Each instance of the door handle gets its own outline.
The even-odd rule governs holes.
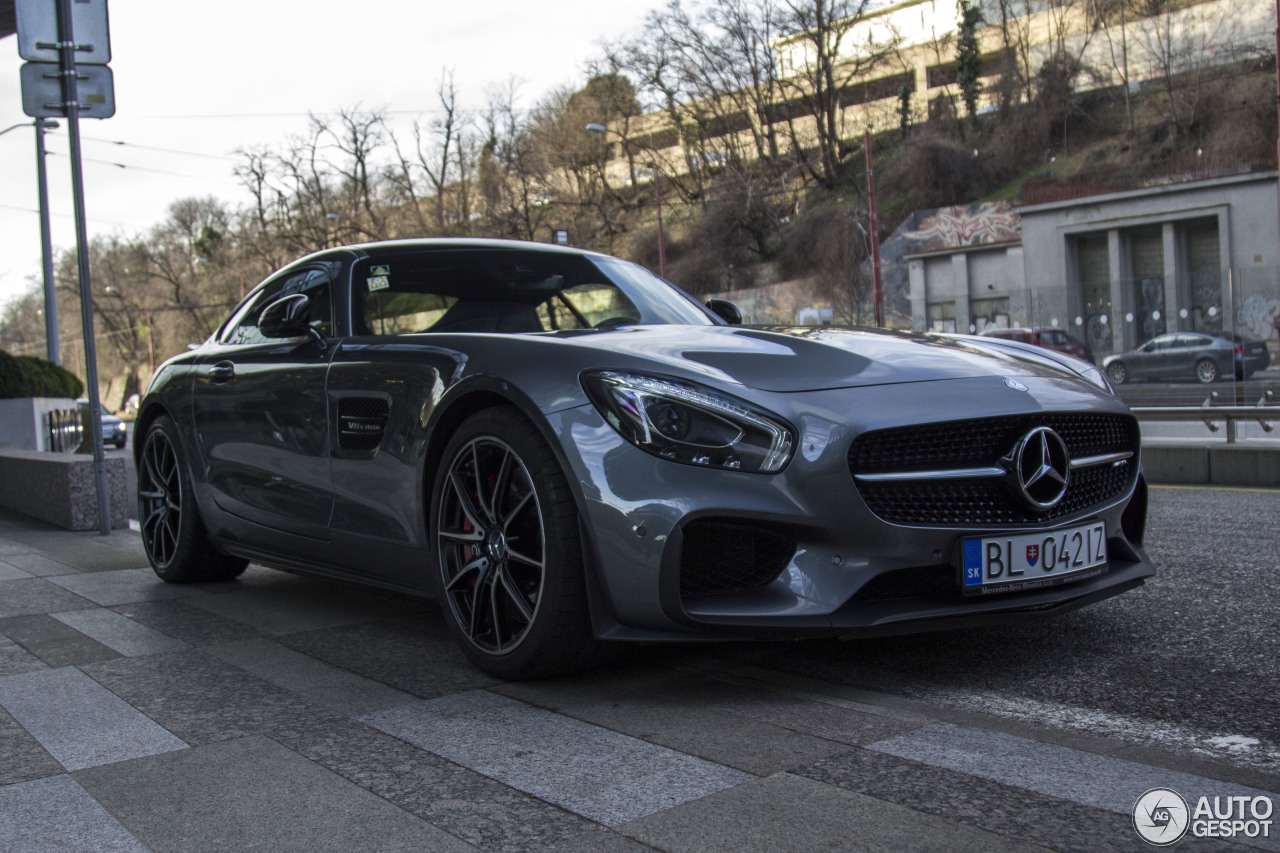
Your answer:
[[[235,375],[235,368],[234,363],[228,361],[224,361],[216,364],[208,370],[208,374],[212,379],[215,384],[222,384],[231,381]]]

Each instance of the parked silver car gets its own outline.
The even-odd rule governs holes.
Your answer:
[[[1193,379],[1206,384],[1225,378],[1247,379],[1254,373],[1270,366],[1270,354],[1264,342],[1248,340],[1237,334],[1213,334],[1197,332],[1179,332],[1157,336],[1133,350],[1104,358],[1103,367],[1110,381],[1117,385],[1136,379],[1186,381]]]
[[[504,678],[539,676],[588,666],[618,641],[892,634],[1044,618],[1135,588],[1155,571],[1142,549],[1146,507],[1137,421],[1092,367],[1041,349],[872,330],[740,327],[730,304],[703,305],[639,266],[591,252],[502,241],[407,241],[336,248],[297,260],[253,290],[205,344],[162,365],[139,408],[136,446],[143,542],[158,576],[172,582],[231,580],[249,561],[436,597],[461,648],[480,668]]]

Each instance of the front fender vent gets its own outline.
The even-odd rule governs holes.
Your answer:
[[[339,400],[338,410],[339,430],[339,448],[345,451],[364,452],[374,451],[379,447],[385,434],[389,413],[389,404],[385,399],[366,397],[344,397]]]

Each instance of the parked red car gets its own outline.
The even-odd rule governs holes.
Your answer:
[[[1064,353],[1092,362],[1092,354],[1086,346],[1061,329],[1053,327],[1038,327],[1034,328],[988,328],[979,335],[1019,341]]]

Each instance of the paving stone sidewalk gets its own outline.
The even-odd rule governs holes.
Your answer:
[[[507,684],[478,673],[457,651],[433,605],[253,567],[237,582],[180,587],[163,584],[148,570],[137,533],[73,534],[0,510],[0,850],[5,851],[513,851],[1137,850],[1147,848],[1133,829],[1132,804],[1152,786],[1230,796],[1280,790],[1275,777],[1169,755],[1127,758],[1126,745],[1012,724],[751,667],[714,645],[639,648],[606,669],[569,679]],[[1253,839],[1249,845],[1187,838],[1176,849],[1279,850],[1275,839]]]

